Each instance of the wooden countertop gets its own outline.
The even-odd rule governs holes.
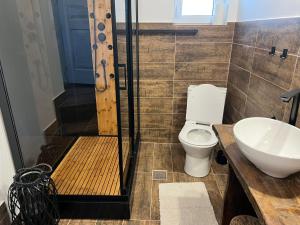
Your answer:
[[[233,133],[233,125],[215,125],[214,127],[224,152],[230,164],[245,192],[255,211],[261,222],[263,222],[267,225],[300,225],[300,173],[296,174],[284,179],[273,178],[265,174],[256,168],[251,162],[246,159],[240,151],[235,141]],[[299,150],[300,152],[300,145]]]

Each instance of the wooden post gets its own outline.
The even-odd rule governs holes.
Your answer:
[[[116,98],[115,79],[113,46],[113,40],[111,10],[111,0],[87,0],[88,2],[89,19],[90,29],[90,38],[91,42],[95,81],[96,103],[97,107],[98,129],[99,135],[117,135],[117,119]],[[101,34],[103,39],[99,40],[99,34]]]

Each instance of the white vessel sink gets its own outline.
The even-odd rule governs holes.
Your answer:
[[[300,129],[283,122],[276,120],[265,118],[256,117],[244,119],[235,124],[233,129],[235,138],[238,145],[243,154],[258,168],[265,173],[273,177],[280,178],[284,178],[296,172],[300,171]]]

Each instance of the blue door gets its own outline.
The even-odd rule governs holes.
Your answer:
[[[59,22],[63,45],[63,60],[65,65],[64,80],[65,84],[94,84],[91,49],[90,44],[90,39],[89,26],[88,15],[87,0],[57,0],[58,6]]]

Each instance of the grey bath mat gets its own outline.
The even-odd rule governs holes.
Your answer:
[[[200,182],[195,183],[174,183],[160,184],[159,189],[160,211],[161,225],[218,225],[206,188],[204,183]]]

